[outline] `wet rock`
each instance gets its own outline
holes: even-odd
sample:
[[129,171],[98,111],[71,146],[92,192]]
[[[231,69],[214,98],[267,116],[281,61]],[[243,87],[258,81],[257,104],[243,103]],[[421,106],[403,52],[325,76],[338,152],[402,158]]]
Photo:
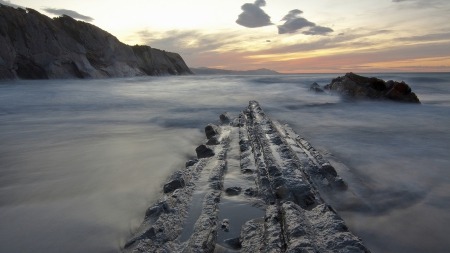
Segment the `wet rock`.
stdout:
[[200,145],[200,146],[196,148],[196,151],[198,159],[211,157],[215,155],[214,150],[209,147],[205,145]]
[[324,91],[320,86],[320,85],[315,82],[312,85],[311,83],[310,90],[311,91],[313,91],[319,93],[323,93]]
[[214,135],[216,136],[212,136],[207,142],[206,145],[219,145],[220,143],[221,142],[217,139],[219,138],[218,135]]
[[271,205],[266,209],[266,213],[264,219],[264,236],[263,234],[265,252],[271,252],[275,253],[279,252],[283,252],[283,248],[284,242],[282,237],[281,218],[277,205]]
[[232,196],[239,195],[241,193],[242,189],[241,187],[230,187],[225,190],[226,194]]
[[335,91],[342,94],[353,97],[358,98],[385,99],[396,101],[412,103],[421,103],[415,93],[412,92],[410,87],[404,82],[398,82],[390,80],[386,82],[380,79],[374,77],[368,78],[369,77],[360,76],[350,72],[344,76],[333,79],[331,83],[325,86],[323,89]]
[[220,228],[226,232],[230,231],[229,230],[229,221],[228,219],[224,219],[221,224],[221,227]]
[[220,134],[219,129],[219,127],[213,124],[208,124],[205,128],[205,132],[207,139],[213,138],[212,137]]
[[[202,145],[196,149],[199,158],[215,156],[211,159],[195,159],[187,162],[185,168],[173,174],[169,181],[164,186],[164,197],[148,209],[143,223],[131,240],[126,243],[124,252],[220,252],[238,250],[243,253],[258,252],[358,252],[365,253],[369,252],[360,239],[352,234],[342,219],[332,207],[325,203],[321,193],[329,194],[333,189],[341,190],[348,186],[330,163],[304,139],[299,137],[289,126],[270,120],[256,101],[251,101],[248,107],[239,115],[239,143],[232,138],[237,138],[237,130],[227,125],[221,125],[210,139],[217,136],[221,130],[231,131],[215,149],[217,156],[210,146]],[[254,180],[257,185],[245,189],[244,194],[254,198],[241,198],[250,205],[265,210],[264,217],[247,221],[241,228],[240,237],[225,240],[226,245],[218,246],[221,242],[217,242],[218,229],[229,232],[230,224],[228,219],[218,220],[219,204],[229,161],[227,155],[230,150],[239,153],[241,172],[248,171],[251,175],[243,175],[244,178]],[[201,211],[197,210],[192,212],[192,203],[197,203],[198,199],[192,202],[193,197],[204,196]],[[193,228],[181,228],[189,215],[198,218]],[[227,195],[239,195],[243,190],[239,187],[231,187],[224,190]],[[180,242],[181,230],[194,232]],[[236,164],[237,154],[232,153],[233,168]],[[340,197],[348,197],[352,192],[340,192]],[[225,208],[224,217],[229,216]]]
[[244,194],[249,196],[254,197],[258,195],[258,190],[253,188],[247,188],[246,190],[245,188]]
[[198,159],[193,159],[195,160],[190,160],[187,162],[186,163],[186,168],[194,165],[198,162]]
[[233,249],[237,250],[241,248],[240,239],[241,238],[229,238],[231,239],[227,239],[223,241]]
[[262,249],[264,244],[263,241],[264,240],[263,235],[264,223],[264,219],[255,219],[247,222],[243,225],[240,234],[241,253],[265,252]]
[[370,251],[365,247],[360,238],[354,236],[333,208],[326,204],[322,204],[310,210],[305,210],[291,202],[285,202],[281,208],[281,212],[284,228],[285,238],[288,238],[288,248],[287,252],[302,252],[305,248],[306,250],[315,249],[320,252],[354,252],[369,253]]
[[179,172],[172,176],[172,179],[167,183],[163,186],[164,193],[168,193],[180,188],[185,187],[186,183],[185,182],[183,173]]
[[220,115],[220,120],[222,124],[226,124],[230,123],[231,119],[231,118],[228,112],[226,112]]

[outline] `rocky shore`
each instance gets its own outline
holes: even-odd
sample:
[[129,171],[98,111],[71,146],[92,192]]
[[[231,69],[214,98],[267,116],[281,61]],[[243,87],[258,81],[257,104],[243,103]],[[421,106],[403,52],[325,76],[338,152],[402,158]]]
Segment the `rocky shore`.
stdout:
[[227,114],[220,115],[221,125],[210,124],[205,127],[206,141],[196,149],[197,158],[187,162],[186,167],[172,175],[164,187],[164,196],[147,210],[144,221],[124,247],[123,252],[328,252],[370,252],[359,238],[353,234],[339,215],[325,200],[324,196],[348,191],[347,185],[328,161],[304,139],[298,136],[289,126],[270,120],[257,101],[250,101],[249,106],[234,120]]
[[65,15],[52,19],[32,9],[15,8],[0,4],[0,79],[51,79],[74,78],[96,78],[150,75],[180,75],[193,74],[179,54],[167,52],[147,46],[127,46],[109,33],[91,24],[77,20]]
[[341,77],[334,78],[331,83],[324,86],[323,89],[317,83],[313,83],[310,87],[310,90],[317,92],[322,93],[326,90],[339,93],[351,97],[362,99],[368,98],[369,99],[380,99],[411,103],[420,103],[420,101],[416,94],[412,91],[408,84],[403,81],[400,82],[391,80],[386,81],[373,77],[364,77],[350,72]]

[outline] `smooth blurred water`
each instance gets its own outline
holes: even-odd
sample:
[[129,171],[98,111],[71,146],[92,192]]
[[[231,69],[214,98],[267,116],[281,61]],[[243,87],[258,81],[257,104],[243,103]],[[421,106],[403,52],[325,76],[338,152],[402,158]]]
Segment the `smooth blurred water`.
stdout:
[[373,75],[386,80],[406,81],[422,101],[422,105],[369,101],[351,101],[337,96],[317,95],[308,91],[310,83],[317,82],[322,85],[329,83],[336,74],[265,76],[214,76],[146,77],[102,80],[62,80],[0,82],[0,252],[117,252],[141,221],[147,207],[161,195],[161,186],[174,171],[181,169],[188,158],[195,156],[195,147],[204,140],[203,127],[210,122],[217,122],[219,114],[228,111],[235,116],[248,105],[248,100],[258,100],[268,115],[275,120],[286,122],[321,151],[328,151],[349,167],[371,192],[365,201],[373,211],[365,212],[343,207],[338,211],[354,233],[361,237],[372,252],[450,252],[450,214],[450,73],[413,73],[409,74],[379,74]]

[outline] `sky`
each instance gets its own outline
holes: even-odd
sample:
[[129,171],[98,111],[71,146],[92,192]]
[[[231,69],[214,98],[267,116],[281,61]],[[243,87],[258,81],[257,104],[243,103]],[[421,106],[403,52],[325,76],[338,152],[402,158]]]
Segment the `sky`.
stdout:
[[0,3],[31,8],[51,17],[65,14],[97,26],[111,33],[121,41],[129,45],[142,44],[165,50],[179,53],[190,67],[206,67],[239,70],[266,68],[285,73],[343,73],[351,71],[363,73],[376,72],[450,72],[450,0],[444,0],[286,0],[150,0],[39,0],[0,0]]

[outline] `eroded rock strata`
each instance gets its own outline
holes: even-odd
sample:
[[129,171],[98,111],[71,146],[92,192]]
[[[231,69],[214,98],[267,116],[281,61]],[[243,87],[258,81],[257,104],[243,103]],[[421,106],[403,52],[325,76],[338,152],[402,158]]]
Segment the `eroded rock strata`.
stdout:
[[[325,90],[333,91],[353,97],[358,98],[383,99],[412,103],[421,103],[418,97],[404,81],[400,82],[394,81],[392,80],[386,81],[373,77],[364,77],[350,72],[341,77],[334,78],[331,83],[324,86]],[[320,87],[317,83],[312,84],[310,89],[316,91],[320,91]]]
[[[370,252],[359,238],[352,234],[342,219],[334,209],[324,201],[323,195],[331,195],[335,192],[347,192],[347,185],[328,161],[304,139],[299,137],[289,126],[270,120],[256,101],[250,101],[249,106],[235,119],[223,120],[220,126],[210,124],[205,128],[206,140],[197,150],[198,158],[187,162],[184,169],[175,173],[164,186],[164,195],[158,203],[148,209],[144,222],[124,247],[124,252],[300,252]],[[218,141],[216,145],[205,145],[213,137]]]
[[95,78],[149,75],[175,75],[192,74],[180,55],[144,46],[127,46],[109,33],[91,24],[77,20],[65,15],[52,19],[32,9],[15,8],[0,4],[0,79],[49,79],[72,78]]

